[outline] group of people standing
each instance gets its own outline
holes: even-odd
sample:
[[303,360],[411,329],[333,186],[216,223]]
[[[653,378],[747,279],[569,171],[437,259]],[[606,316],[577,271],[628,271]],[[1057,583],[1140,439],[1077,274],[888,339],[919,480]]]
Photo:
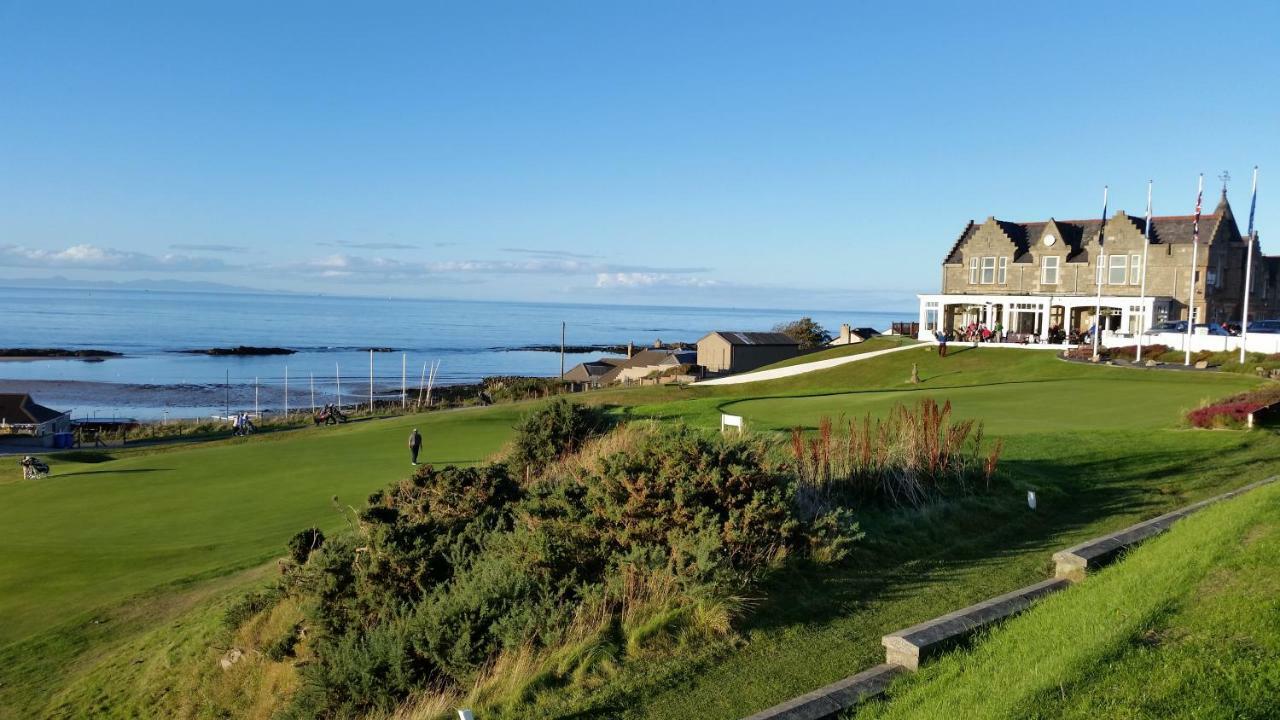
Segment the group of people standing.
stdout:
[[234,436],[245,436],[256,431],[256,427],[250,418],[249,413],[245,412],[241,412],[232,417]]

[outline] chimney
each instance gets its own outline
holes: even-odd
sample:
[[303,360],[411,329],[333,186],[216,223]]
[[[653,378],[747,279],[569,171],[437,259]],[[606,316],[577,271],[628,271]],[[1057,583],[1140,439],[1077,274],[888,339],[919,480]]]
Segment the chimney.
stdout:
[[840,344],[845,345],[849,344],[851,340],[851,328],[849,324],[846,323],[841,325],[840,330]]
[[630,358],[634,356],[634,343],[631,341],[629,341],[627,347],[627,357]]

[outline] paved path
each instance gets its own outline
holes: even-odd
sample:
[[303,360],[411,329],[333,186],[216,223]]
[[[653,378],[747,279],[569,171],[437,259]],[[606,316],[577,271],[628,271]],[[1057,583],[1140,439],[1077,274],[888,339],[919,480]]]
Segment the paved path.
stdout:
[[698,382],[696,386],[731,385],[789,377],[894,353],[924,347],[927,343],[915,343],[906,345],[875,351],[772,369],[756,371]]

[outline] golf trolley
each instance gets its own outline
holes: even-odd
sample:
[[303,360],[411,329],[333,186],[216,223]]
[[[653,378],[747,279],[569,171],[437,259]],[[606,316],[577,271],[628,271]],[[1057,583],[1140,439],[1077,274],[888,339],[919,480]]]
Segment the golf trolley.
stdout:
[[26,456],[20,461],[23,471],[23,476],[24,480],[29,480],[40,479],[48,476],[50,471],[49,466],[45,463],[37,458],[30,456]]

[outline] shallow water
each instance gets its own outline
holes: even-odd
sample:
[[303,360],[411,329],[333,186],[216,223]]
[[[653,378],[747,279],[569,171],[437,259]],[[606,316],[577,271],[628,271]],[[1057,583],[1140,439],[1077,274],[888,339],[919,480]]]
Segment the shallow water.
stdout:
[[[567,343],[585,345],[694,341],[712,330],[762,330],[807,314],[834,332],[842,322],[884,329],[891,321],[915,319],[914,313],[767,309],[590,305],[361,298],[297,295],[15,288],[0,288],[0,347],[94,348],[122,352],[127,356],[94,363],[68,359],[0,362],[0,392],[31,390],[38,400],[54,407],[75,407],[75,416],[117,414],[146,418],[200,415],[223,409],[229,384],[233,404],[252,410],[253,386],[257,380],[260,408],[281,406],[286,366],[292,405],[307,404],[313,374],[318,403],[333,401],[340,381],[344,402],[368,396],[370,359],[367,347],[391,348],[392,352],[373,353],[376,391],[399,394],[403,366],[409,387],[416,388],[425,363],[440,361],[439,384],[467,383],[492,375],[556,376],[560,368],[559,353],[510,350],[526,345],[559,345],[561,321],[567,323]],[[241,345],[286,347],[298,351],[290,356],[223,357],[183,354],[175,351]],[[565,368],[601,354],[567,354]],[[65,381],[34,384],[27,381]]]

